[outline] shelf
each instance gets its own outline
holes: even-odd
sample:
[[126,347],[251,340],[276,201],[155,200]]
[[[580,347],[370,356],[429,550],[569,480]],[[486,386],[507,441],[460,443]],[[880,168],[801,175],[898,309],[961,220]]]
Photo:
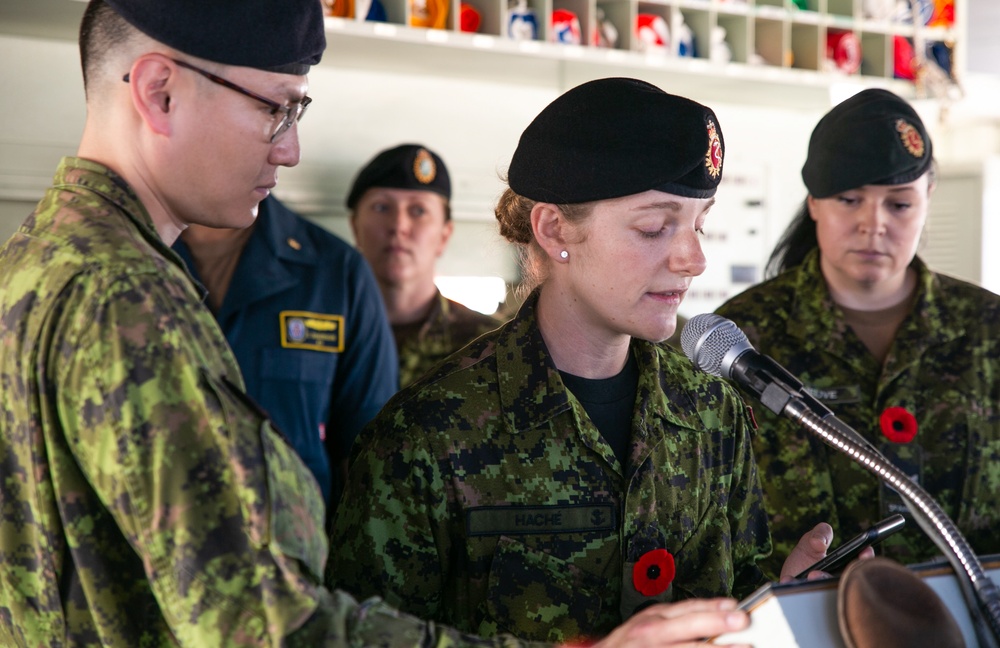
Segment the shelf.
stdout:
[[[514,40],[506,35],[511,13],[506,0],[467,0],[481,15],[480,33],[465,33],[454,28],[460,0],[451,0],[446,30],[409,27],[409,0],[382,0],[390,23],[373,23],[355,19],[326,18],[329,47],[323,62],[328,64],[450,77],[465,77],[502,83],[535,84],[565,88],[570,82],[617,74],[639,77],[692,97],[727,97],[746,103],[812,107],[829,104],[830,86],[848,83],[889,88],[908,98],[915,93],[911,82],[894,78],[893,39],[921,37],[926,41],[956,41],[954,30],[937,27],[929,28],[862,18],[859,0],[806,0],[802,9],[787,0],[524,0],[525,6],[535,13],[536,40]],[[861,50],[861,64],[856,72],[839,71],[828,56],[827,36],[847,34]],[[574,12],[580,22],[580,45],[557,42],[551,13],[559,8]],[[632,28],[643,15],[665,27],[670,37],[663,46],[651,47]],[[598,25],[598,9],[619,35],[614,49],[592,45]]]
[[[382,0],[389,22],[381,23],[330,17],[325,20],[329,45],[321,65],[559,88],[599,76],[622,75],[644,78],[671,91],[699,98],[765,105],[816,107],[828,105],[832,85],[885,86],[906,97],[914,97],[912,82],[893,79],[893,38],[954,43],[957,51],[962,45],[954,28],[920,27],[863,17],[861,0],[804,0],[802,10],[789,0],[524,0],[537,16],[538,41],[511,41],[506,34],[511,12],[507,0],[464,0],[481,14],[480,34],[463,33],[457,29],[460,0],[450,0],[446,29],[409,28],[410,0]],[[0,5],[0,33],[47,38],[74,39],[83,3],[66,0],[4,0]],[[583,43],[589,43],[597,25],[598,8],[619,34],[615,49],[549,42],[553,33],[550,13],[557,8],[570,9],[579,16]],[[682,22],[692,31],[696,56],[681,56],[676,36],[664,51],[642,52],[633,28],[640,11],[660,16],[674,36]],[[852,74],[831,70],[825,47],[829,32],[851,32],[862,46],[861,70]]]
[[[565,89],[589,79],[607,76],[629,76],[645,79],[669,91],[705,101],[723,99],[753,105],[779,105],[789,108],[812,108],[828,106],[830,102],[830,87],[835,84],[853,83],[861,87],[886,87],[903,96],[913,96],[913,86],[908,82],[871,76],[832,74],[775,64],[767,65],[751,64],[737,59],[729,63],[716,63],[705,59],[534,41],[513,41],[500,36],[425,29],[332,18],[326,18],[328,46],[321,65],[450,78],[464,78],[504,83]],[[756,27],[757,31],[772,29],[778,36],[783,28],[781,23],[762,21]],[[772,56],[780,56],[779,49]]]

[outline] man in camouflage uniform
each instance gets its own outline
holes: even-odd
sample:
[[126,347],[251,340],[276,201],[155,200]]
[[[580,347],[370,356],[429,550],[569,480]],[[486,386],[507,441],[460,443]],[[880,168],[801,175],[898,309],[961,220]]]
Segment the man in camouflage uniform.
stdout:
[[[86,8],[80,36],[89,111],[79,157],[63,158],[50,190],[0,253],[0,644],[6,648],[201,646],[479,645],[483,642],[398,614],[377,600],[363,603],[320,586],[326,554],[322,497],[306,466],[244,394],[239,369],[196,286],[169,245],[189,219],[217,226],[247,226],[263,194],[256,186],[274,183],[275,166],[292,166],[298,159],[297,121],[309,65],[318,61],[325,43],[319,4],[312,0],[204,2],[200,0],[94,0]],[[208,81],[189,66],[205,66],[286,102],[279,111],[260,111],[255,101]],[[260,167],[249,177],[239,178],[248,160]]]
[[[831,294],[813,221],[807,207],[796,219],[780,245],[786,268],[782,274],[733,298],[717,311],[743,329],[752,344],[800,379],[809,391],[931,494],[979,554],[1000,553],[1000,297],[979,287],[930,271],[917,256],[903,257],[901,267],[912,276],[913,288],[901,303],[898,329],[887,339],[884,359],[874,355]],[[774,571],[803,528],[822,520],[830,523],[839,537],[849,537],[895,512],[908,513],[900,497],[850,458],[828,446],[794,422],[761,409],[753,447],[759,463],[776,550],[768,567]],[[815,130],[803,174],[812,197],[843,196],[842,205],[859,200],[861,185],[900,186],[931,171],[931,143],[917,115],[901,99],[883,91],[867,91],[833,110]],[[908,563],[928,560],[941,552],[912,519],[903,530],[880,544],[886,556]],[[910,412],[916,436],[912,440],[892,435],[894,407]],[[903,193],[894,203],[910,202]],[[857,148],[853,153],[843,143],[849,141]],[[898,212],[885,218],[900,219]]]
[[[608,422],[567,384],[570,378],[556,360],[566,341],[552,336],[552,317],[573,323],[594,312],[574,309],[576,293],[565,282],[603,259],[622,276],[632,271],[604,248],[584,248],[591,234],[574,230],[556,268],[522,306],[512,321],[475,341],[394,397],[358,439],[347,488],[332,531],[327,584],[382,597],[401,609],[483,635],[509,632],[524,639],[563,641],[602,635],[650,603],[713,596],[745,596],[763,581],[756,562],[771,550],[750,441],[750,420],[739,396],[725,383],[694,370],[684,357],[666,345],[615,332],[627,382],[634,367],[633,390]],[[637,210],[675,234],[644,246],[671,257],[655,265],[655,285],[678,285],[704,269],[694,217],[711,205],[721,170],[722,145],[714,114],[706,107],[632,79],[601,79],[570,90],[545,108],[523,135],[510,167],[510,187],[502,199],[543,201],[522,178],[526,168],[536,182],[570,201],[610,205],[613,195],[643,201]],[[658,341],[670,336],[677,299],[640,300],[655,315],[648,336]],[[506,210],[496,208],[502,234],[519,244],[532,245],[527,208],[518,210],[519,235],[508,232]],[[610,211],[600,214],[635,247],[639,235],[621,222],[633,216]],[[561,206],[536,201],[531,218],[542,208],[563,228],[572,227]],[[565,291],[574,296],[544,316],[543,307]],[[601,179],[595,187],[580,180],[591,167]],[[626,323],[637,315],[632,311],[616,313]],[[570,355],[593,356],[571,344]],[[606,291],[595,291],[594,299],[611,298]]]
[[454,229],[450,206],[451,185],[448,170],[440,156],[419,144],[403,144],[380,152],[361,169],[354,180],[347,199],[351,225],[358,247],[372,267],[385,303],[399,359],[400,387],[406,387],[443,359],[480,335],[498,327],[500,320],[473,310],[442,295],[434,283],[436,262],[443,253]]

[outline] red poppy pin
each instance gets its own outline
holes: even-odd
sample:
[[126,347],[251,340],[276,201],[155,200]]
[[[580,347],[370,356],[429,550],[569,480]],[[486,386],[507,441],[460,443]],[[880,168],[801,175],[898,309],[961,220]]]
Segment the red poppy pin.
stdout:
[[655,549],[643,554],[633,567],[633,582],[636,590],[645,596],[654,596],[662,593],[667,590],[675,576],[675,567],[674,558],[671,553],[664,549]]
[[883,411],[880,417],[880,427],[883,434],[890,442],[902,444],[909,443],[914,439],[918,431],[917,421],[914,415],[902,407],[889,407]]

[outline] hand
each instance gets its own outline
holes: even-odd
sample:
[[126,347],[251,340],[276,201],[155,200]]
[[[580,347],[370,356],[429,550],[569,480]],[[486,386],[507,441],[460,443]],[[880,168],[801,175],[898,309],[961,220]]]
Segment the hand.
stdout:
[[[828,523],[819,523],[802,537],[783,564],[779,581],[783,583],[793,581],[795,576],[825,556],[833,538],[833,529]],[[816,570],[808,573],[805,579],[810,580],[831,577],[828,573]],[[874,549],[867,547],[858,554],[858,559],[866,559],[874,556]]]
[[672,604],[658,604],[645,609],[632,617],[599,642],[592,644],[590,648],[611,648],[635,646],[668,646],[672,648],[704,648],[704,638],[741,630],[749,626],[749,616],[744,612],[736,609],[736,601],[729,599],[694,599]]

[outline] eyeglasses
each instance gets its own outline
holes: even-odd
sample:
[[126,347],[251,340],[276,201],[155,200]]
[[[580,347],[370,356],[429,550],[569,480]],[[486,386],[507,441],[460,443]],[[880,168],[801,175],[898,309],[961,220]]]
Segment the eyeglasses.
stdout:
[[[268,106],[272,117],[277,117],[280,113],[280,119],[274,119],[269,132],[269,141],[274,142],[277,138],[290,129],[293,123],[300,121],[312,100],[309,96],[304,96],[301,101],[283,105],[240,86],[208,71],[178,59],[171,59],[175,64],[193,71],[201,75],[212,82],[245,95]],[[123,81],[129,82],[130,74],[126,73],[123,77]]]

